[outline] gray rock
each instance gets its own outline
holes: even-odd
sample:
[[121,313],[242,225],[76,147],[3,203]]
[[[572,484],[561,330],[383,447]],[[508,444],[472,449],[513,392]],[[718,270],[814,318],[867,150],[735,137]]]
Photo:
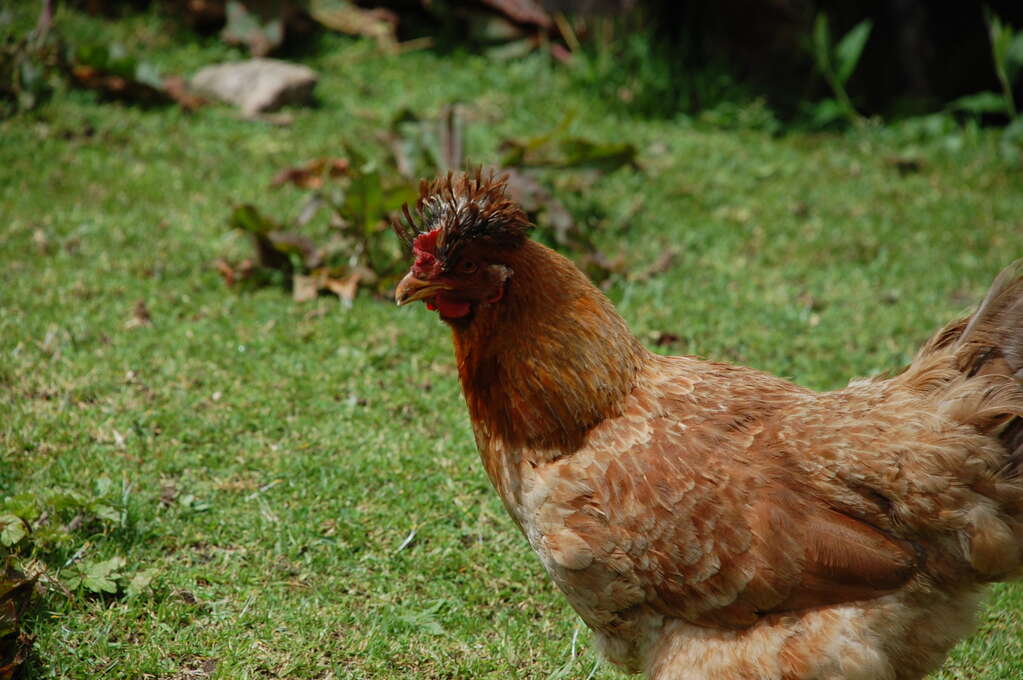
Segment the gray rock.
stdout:
[[247,115],[273,111],[289,104],[303,104],[309,101],[318,79],[317,73],[308,67],[274,59],[254,59],[243,62],[225,63],[203,68],[191,78],[191,87],[205,97],[216,99],[236,105]]

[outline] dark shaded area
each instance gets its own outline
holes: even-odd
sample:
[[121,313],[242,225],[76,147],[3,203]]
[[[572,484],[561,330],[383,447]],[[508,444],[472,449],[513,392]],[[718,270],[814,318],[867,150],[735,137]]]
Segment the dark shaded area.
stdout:
[[[826,15],[835,41],[861,22],[869,19],[873,29],[846,88],[857,112],[891,118],[937,111],[964,95],[1001,91],[992,58],[985,8],[1011,26],[1023,28],[1023,4],[1017,0],[991,0],[985,3],[948,0],[864,0],[853,3],[836,0],[390,0],[366,0],[336,4],[330,21],[312,0],[73,0],[69,3],[94,14],[113,17],[155,6],[189,29],[247,46],[254,55],[270,54],[297,59],[317,49],[317,35],[328,28],[375,38],[387,49],[410,40],[440,52],[467,50],[482,52],[496,59],[511,59],[534,50],[545,50],[559,62],[573,62],[580,79],[610,100],[639,115],[697,114],[727,103],[743,105],[762,95],[773,115],[788,121],[804,119],[808,104],[833,96],[828,84],[815,67],[810,44],[816,17]],[[1001,125],[1009,119],[1005,114],[985,112],[985,121]],[[232,23],[231,13],[243,8],[248,19]]]
[[23,630],[22,621],[32,604],[36,582],[36,576],[29,577],[14,568],[11,558],[7,558],[0,566],[0,680],[11,680],[17,674],[30,653],[34,637]]
[[984,11],[985,5],[1009,24],[1023,27],[1023,4],[1015,0],[993,0],[987,3],[946,0],[865,0],[854,3],[832,0],[659,0],[651,4],[651,19],[667,50],[675,53],[676,79],[684,79],[687,72],[716,65],[724,66],[737,80],[766,95],[773,108],[786,117],[796,114],[799,101],[827,95],[827,85],[814,75],[807,44],[817,12],[827,12],[835,35],[842,35],[860,21],[870,18],[875,28],[849,86],[851,94],[863,112],[896,115],[931,111],[963,95],[999,88],[993,64]]

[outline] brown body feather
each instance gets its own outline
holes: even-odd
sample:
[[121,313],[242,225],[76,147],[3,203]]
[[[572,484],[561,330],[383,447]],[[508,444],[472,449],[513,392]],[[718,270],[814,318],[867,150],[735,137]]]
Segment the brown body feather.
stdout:
[[819,394],[758,371],[687,357],[658,357],[637,343],[610,303],[567,259],[529,240],[511,249],[464,243],[463,251],[513,272],[496,304],[478,304],[469,318],[451,320],[459,373],[485,471],[550,575],[591,629],[608,658],[623,667],[662,680],[685,678],[799,680],[833,678],[912,679],[938,666],[953,643],[969,630],[981,584],[1023,575],[1023,482],[1020,471],[1023,407],[1023,267],[1016,265],[999,278],[977,313],[939,331],[907,369],[893,378],[855,381],[843,390]]

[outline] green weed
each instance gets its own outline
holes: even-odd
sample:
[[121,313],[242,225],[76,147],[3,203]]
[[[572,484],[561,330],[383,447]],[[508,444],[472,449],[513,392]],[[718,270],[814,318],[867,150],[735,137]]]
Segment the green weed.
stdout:
[[846,90],[846,84],[855,70],[872,30],[872,21],[865,20],[857,24],[836,43],[832,40],[827,13],[820,12],[815,19],[811,44],[811,52],[818,71],[826,80],[834,95],[834,99],[826,99],[813,104],[813,118],[816,125],[823,127],[843,117],[850,122],[856,122],[860,117]]

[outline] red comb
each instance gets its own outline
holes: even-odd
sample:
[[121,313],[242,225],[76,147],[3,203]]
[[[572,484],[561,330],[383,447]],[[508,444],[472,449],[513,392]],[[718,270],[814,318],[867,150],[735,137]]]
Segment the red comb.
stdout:
[[423,233],[416,237],[413,243],[413,252],[415,257],[413,272],[417,278],[426,279],[432,278],[440,273],[440,263],[436,257],[436,243],[440,233],[440,227],[429,232]]

